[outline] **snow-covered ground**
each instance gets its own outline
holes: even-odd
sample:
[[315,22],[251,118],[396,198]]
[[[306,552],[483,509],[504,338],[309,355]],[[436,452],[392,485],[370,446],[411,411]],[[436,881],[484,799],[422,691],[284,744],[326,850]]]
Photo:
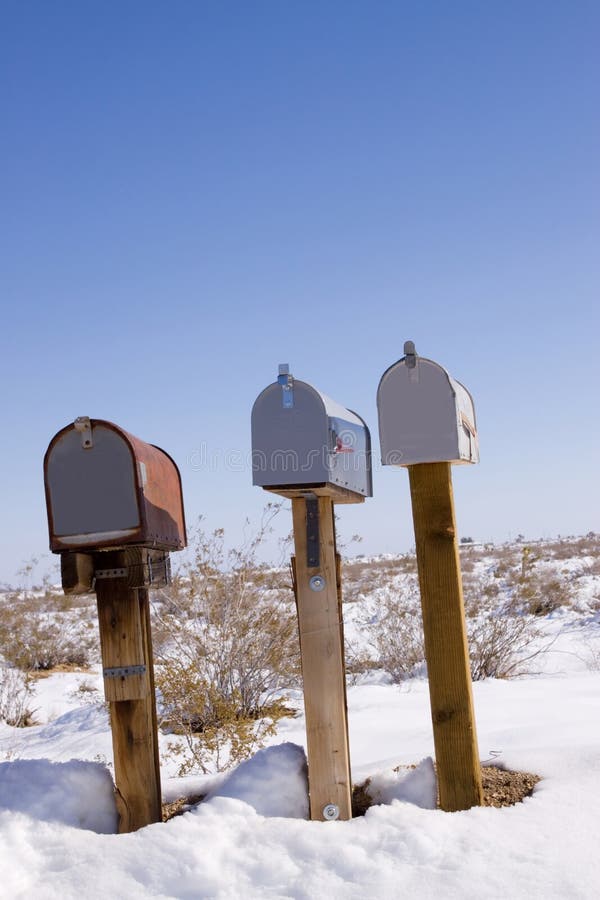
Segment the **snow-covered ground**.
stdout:
[[[600,792],[600,672],[591,665],[600,645],[600,617],[560,610],[543,621],[547,635],[556,639],[548,653],[536,660],[537,675],[513,680],[485,680],[473,684],[481,760],[542,776],[531,797],[511,808],[479,808],[451,814],[434,809],[433,743],[426,680],[413,679],[397,687],[375,679],[348,688],[350,743],[354,782],[372,776],[382,802],[352,822],[308,822],[303,717],[282,719],[272,745],[228,775],[176,779],[167,765],[162,772],[165,799],[208,790],[208,798],[194,809],[163,824],[152,825],[133,834],[118,836],[110,770],[111,740],[105,709],[85,700],[94,684],[101,689],[99,667],[91,674],[60,672],[38,681],[33,705],[41,725],[18,729],[0,723],[0,896],[8,898],[312,898],[562,898],[600,897],[600,872],[596,859],[600,828],[596,802]],[[417,769],[398,774],[392,769],[421,762]]]

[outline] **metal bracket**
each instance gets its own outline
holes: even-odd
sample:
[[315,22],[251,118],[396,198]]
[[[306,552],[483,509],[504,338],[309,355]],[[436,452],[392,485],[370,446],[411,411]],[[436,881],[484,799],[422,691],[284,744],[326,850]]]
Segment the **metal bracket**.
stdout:
[[293,383],[293,377],[289,371],[289,364],[279,364],[278,384],[282,387],[282,402],[283,408],[288,409],[293,408],[294,404]]
[[307,540],[307,567],[312,568],[319,567],[320,563],[319,540],[319,514],[318,499],[306,499],[306,524],[307,530],[306,534]]
[[125,552],[126,560],[130,563],[128,566],[99,569],[94,572],[95,580],[127,579],[128,585],[131,589],[165,586],[171,583],[171,570],[169,554],[159,551],[145,551],[140,548],[134,548]]
[[160,584],[169,585],[171,582],[171,566],[168,552],[157,560],[153,558],[151,554],[148,554],[146,566],[147,566],[147,576],[146,580],[148,585]]
[[124,578],[128,576],[128,570],[125,566],[120,568],[105,569],[95,570],[94,575],[97,580],[117,578]]
[[74,425],[75,430],[79,432],[81,436],[82,449],[91,449],[93,446],[91,422],[89,417],[85,416],[75,418]]
[[103,676],[106,678],[121,678],[145,674],[147,669],[146,665],[133,665],[133,666],[106,668],[103,669]]

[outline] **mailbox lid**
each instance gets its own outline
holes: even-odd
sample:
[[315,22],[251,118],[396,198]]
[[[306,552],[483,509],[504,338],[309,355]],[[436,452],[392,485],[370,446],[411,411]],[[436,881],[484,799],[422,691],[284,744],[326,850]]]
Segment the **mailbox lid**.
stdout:
[[368,427],[363,419],[351,410],[345,410],[346,417],[329,416],[329,427],[333,452],[329,458],[330,480],[341,487],[366,497],[372,497],[371,437]]
[[457,410],[457,421],[459,445],[460,462],[479,463],[479,444],[476,417],[473,398],[468,390],[463,384],[449,376],[452,385],[454,390]]
[[85,446],[81,431],[73,424],[62,429],[52,440],[44,458],[44,473],[51,549],[55,552],[66,550],[89,550],[135,545],[167,550],[181,549],[186,543],[185,525],[179,472],[173,460],[163,451],[141,441],[112,423],[101,420],[90,420],[89,446]]
[[386,370],[381,379],[377,394],[382,464],[403,466],[420,463],[448,461],[455,463],[479,461],[474,407],[471,395],[463,385],[452,378],[442,366],[431,360],[420,356],[413,357],[414,365],[408,365],[406,356]]
[[255,401],[251,415],[253,484],[266,488],[305,486],[332,484],[362,496],[371,496],[370,436],[367,426],[359,416],[305,382],[294,379],[290,404],[284,406],[281,384],[276,382],[264,389]]

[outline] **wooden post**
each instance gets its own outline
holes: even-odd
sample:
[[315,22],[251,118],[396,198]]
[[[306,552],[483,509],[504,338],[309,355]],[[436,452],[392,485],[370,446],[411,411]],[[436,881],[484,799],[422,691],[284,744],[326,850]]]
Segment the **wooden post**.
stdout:
[[[116,791],[120,833],[125,833],[162,820],[161,792],[155,695],[148,594],[147,590],[128,587],[127,577],[96,577],[96,588],[105,691],[110,710]],[[127,569],[127,558],[124,552],[103,552],[95,555],[95,570]]]
[[[335,532],[332,497],[318,497],[318,565],[309,565],[307,530],[307,499],[292,498],[292,506],[295,549],[294,572],[303,678],[307,737],[309,787],[311,820],[323,820],[336,817],[334,807],[339,811],[339,819],[348,820],[352,817],[350,764],[348,736],[342,617],[336,565]],[[312,588],[310,580],[319,575],[324,586],[319,591]]]
[[448,811],[463,810],[482,803],[482,784],[476,732],[459,557],[454,508],[450,462],[409,465],[409,473],[421,599],[435,749],[441,809]]

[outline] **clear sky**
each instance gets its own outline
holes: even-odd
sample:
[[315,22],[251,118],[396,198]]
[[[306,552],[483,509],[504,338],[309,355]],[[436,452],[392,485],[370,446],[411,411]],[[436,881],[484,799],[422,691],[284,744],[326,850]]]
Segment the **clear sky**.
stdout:
[[[475,395],[482,463],[453,469],[459,533],[481,539],[531,538],[599,530],[599,315],[600,3],[577,0],[477,2],[260,2],[4,1],[0,3],[0,162],[1,218],[0,260],[2,417],[0,581],[14,582],[24,559],[49,553],[41,461],[52,435],[78,415],[109,419],[170,452],[181,468],[188,523],[205,514],[209,527],[224,526],[233,541],[240,535],[245,516],[255,522],[268,495],[252,486],[249,465],[251,403],[274,377],[280,362],[368,420],[374,444],[374,498],[362,505],[340,508],[340,534],[362,533],[364,553],[405,551],[414,543],[406,472],[379,466],[375,394],[380,376],[412,338],[419,353],[445,365]],[[292,517],[285,512],[278,528],[288,531]]]

